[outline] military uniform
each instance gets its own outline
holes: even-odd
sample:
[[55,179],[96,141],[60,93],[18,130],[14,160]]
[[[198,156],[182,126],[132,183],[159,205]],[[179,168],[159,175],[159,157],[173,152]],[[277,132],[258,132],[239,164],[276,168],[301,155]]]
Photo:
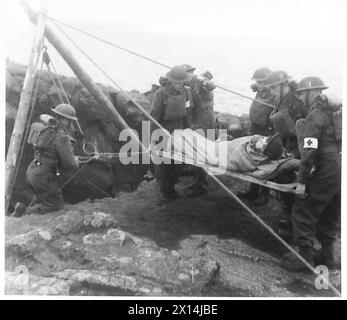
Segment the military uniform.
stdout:
[[[273,109],[254,100],[251,104],[249,114],[249,118],[251,122],[250,134],[252,135],[256,134],[266,136],[274,135],[275,131],[273,125],[270,120],[270,115]],[[274,105],[274,98],[271,94],[269,89],[265,88],[257,91],[255,99]]]
[[[216,132],[212,137],[208,136],[207,129],[217,129],[217,124],[216,117],[213,109],[214,105],[214,96],[213,91],[216,87],[212,81],[199,79],[196,75],[191,79],[189,87],[190,87],[191,113],[191,128],[194,130],[203,129],[206,137],[214,139],[216,138]],[[190,195],[191,196],[202,194],[206,192],[207,178],[206,172],[201,167],[193,167],[193,171],[195,178],[194,182],[191,187],[192,191]]]
[[34,159],[29,166],[26,173],[27,182],[34,192],[36,197],[36,201],[39,205],[40,211],[39,213],[43,213],[60,209],[63,205],[63,201],[62,192],[59,186],[56,174],[60,169],[67,170],[79,167],[78,166],[78,162],[75,157],[73,151],[73,146],[74,140],[65,128],[58,125],[57,127],[49,129],[40,139],[39,145],[34,148]]
[[306,185],[307,199],[297,199],[292,212],[292,219],[294,235],[296,241],[299,247],[312,247],[316,236],[323,246],[329,246],[335,241],[339,218],[340,210],[340,193],[341,189],[340,172],[340,164],[339,143],[336,139],[331,114],[334,109],[327,102],[324,96],[319,95],[311,107],[306,119],[298,121],[297,125],[298,137],[298,142],[301,154],[301,162],[298,181]]
[[[178,91],[170,85],[168,85],[157,90],[153,98],[151,115],[167,130],[171,133],[176,129],[184,129],[189,127],[190,125],[189,115],[186,110],[186,104],[188,103],[189,99],[187,90],[183,87]],[[179,166],[171,162],[170,164],[161,164],[156,167],[156,177],[160,184],[160,189],[163,195],[168,196],[175,194],[174,186],[175,184]]]
[[294,154],[296,158],[300,157],[297,141],[295,128],[295,124],[298,119],[303,118],[305,114],[305,110],[303,102],[295,95],[294,90],[290,89],[290,91],[285,95],[276,103],[277,108],[270,116],[270,121],[272,122],[276,132],[280,132],[279,133],[282,139],[285,147],[287,151]]
[[213,91],[216,87],[212,81],[199,79],[195,76],[191,79],[189,87],[190,87],[191,98],[191,127],[193,130],[198,129],[204,129],[206,134],[206,129],[216,129],[217,126],[216,119],[213,108],[214,106],[214,96]]

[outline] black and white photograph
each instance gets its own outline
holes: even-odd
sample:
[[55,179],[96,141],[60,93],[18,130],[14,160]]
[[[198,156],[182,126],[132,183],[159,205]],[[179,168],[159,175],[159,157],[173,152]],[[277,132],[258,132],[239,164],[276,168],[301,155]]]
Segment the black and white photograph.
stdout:
[[[148,315],[159,317],[175,314],[211,317],[222,311],[208,299],[341,299],[343,254],[341,213],[343,206],[342,152],[343,92],[345,24],[345,1],[301,0],[282,1],[268,0],[163,1],[59,0],[6,0],[2,5],[3,22],[2,93],[5,163],[2,224],[4,260],[2,266],[5,299],[45,299],[50,298],[89,299],[96,297],[119,299],[176,299],[181,302],[170,309],[140,306],[134,303],[127,310],[128,315]],[[198,305],[183,303],[187,298],[200,301]]]

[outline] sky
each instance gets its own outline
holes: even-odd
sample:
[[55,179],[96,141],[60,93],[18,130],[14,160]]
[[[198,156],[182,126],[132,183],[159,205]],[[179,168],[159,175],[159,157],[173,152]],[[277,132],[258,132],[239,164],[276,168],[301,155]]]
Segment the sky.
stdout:
[[[152,32],[177,33],[195,33],[237,36],[241,34],[245,36],[286,37],[342,37],[342,32],[344,0],[338,0],[240,0],[189,0],[173,0],[169,1],[157,0],[148,0],[144,1],[136,0],[117,1],[111,0],[28,0],[36,9],[45,4],[48,8],[48,13],[57,18],[76,23],[90,22],[114,25],[129,30]],[[19,0],[6,0],[7,6],[8,30],[8,35],[17,28],[26,25],[27,18],[19,6]]]

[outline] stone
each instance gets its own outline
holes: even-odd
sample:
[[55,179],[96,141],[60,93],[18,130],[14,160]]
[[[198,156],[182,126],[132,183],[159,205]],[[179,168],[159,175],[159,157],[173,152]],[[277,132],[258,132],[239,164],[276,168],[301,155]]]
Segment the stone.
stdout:
[[52,235],[47,231],[40,231],[39,234],[43,239],[48,241],[52,240]]

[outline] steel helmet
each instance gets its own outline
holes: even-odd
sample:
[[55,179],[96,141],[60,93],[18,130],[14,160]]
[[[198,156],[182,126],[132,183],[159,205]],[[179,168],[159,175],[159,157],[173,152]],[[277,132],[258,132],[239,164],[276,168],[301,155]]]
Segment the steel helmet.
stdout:
[[67,104],[59,104],[53,109],[51,110],[55,113],[63,117],[73,120],[77,121],[76,113],[74,108],[71,105]]
[[276,71],[272,71],[268,76],[265,81],[265,86],[268,87],[273,87],[273,86],[287,82],[290,78],[288,74],[284,71],[282,70],[278,70]]
[[324,83],[319,77],[311,76],[310,77],[306,77],[299,82],[296,92],[306,91],[308,90],[319,89],[323,90],[329,88]]
[[188,80],[189,80],[189,76],[186,70],[183,66],[174,66],[166,75],[166,77],[171,81],[180,82],[184,82]]
[[278,133],[275,134],[275,135],[268,137],[268,144],[264,150],[264,152],[263,153],[269,156],[271,160],[277,160],[281,157],[283,150],[283,143]]
[[255,70],[251,79],[252,80],[258,81],[262,81],[266,80],[266,79],[271,72],[271,70],[269,68],[265,67],[264,68],[260,68]]
[[195,71],[196,68],[195,68],[188,64],[183,64],[182,66],[186,71],[187,72],[191,72]]

